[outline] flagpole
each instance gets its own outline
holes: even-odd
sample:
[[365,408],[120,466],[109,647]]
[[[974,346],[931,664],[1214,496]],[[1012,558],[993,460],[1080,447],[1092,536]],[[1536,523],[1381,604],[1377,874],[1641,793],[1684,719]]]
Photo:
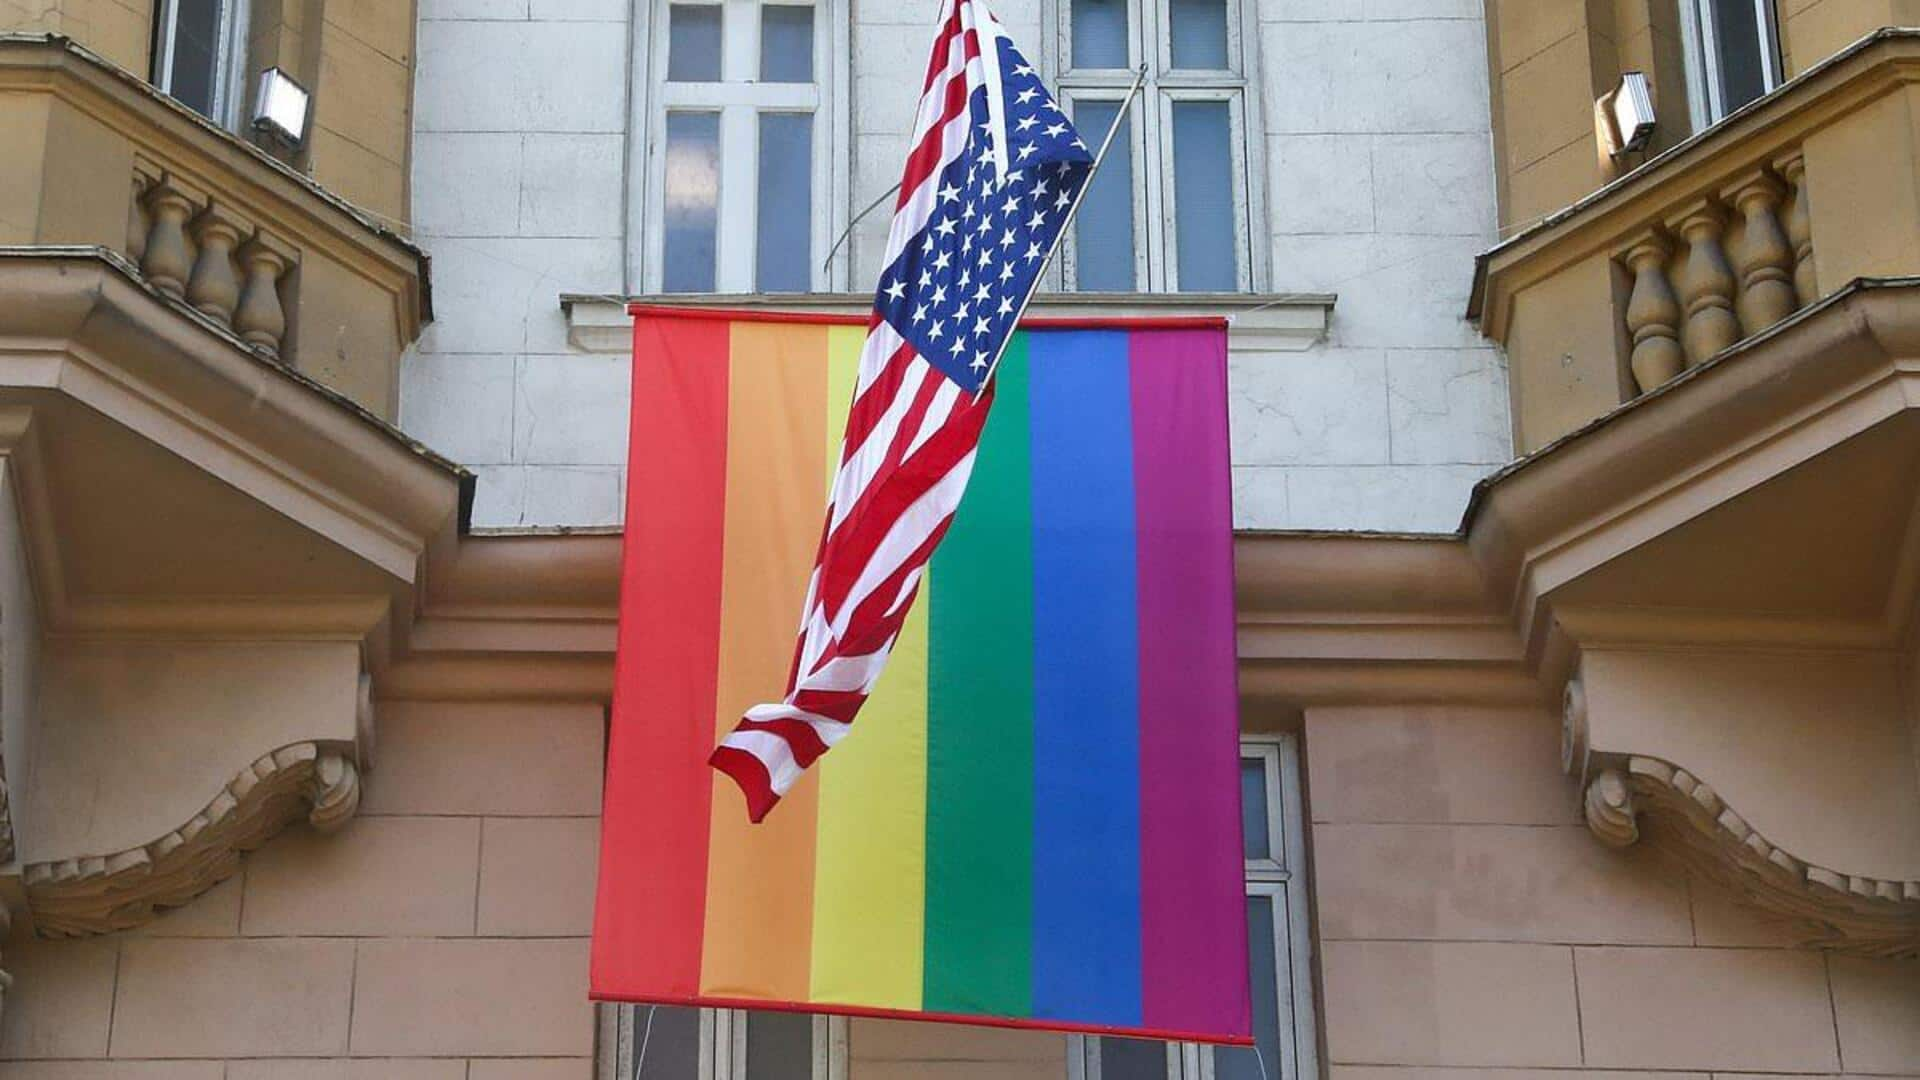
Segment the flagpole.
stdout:
[[999,347],[994,359],[984,374],[974,399],[976,404],[981,400],[1011,342],[1013,336],[1038,290],[1041,279],[1071,227],[1092,184],[1135,100],[1143,87],[1148,69],[1144,63],[1137,69],[1136,78],[1109,128],[1090,169],[1086,181],[1078,192],[1035,277],[1016,313],[1015,318]]

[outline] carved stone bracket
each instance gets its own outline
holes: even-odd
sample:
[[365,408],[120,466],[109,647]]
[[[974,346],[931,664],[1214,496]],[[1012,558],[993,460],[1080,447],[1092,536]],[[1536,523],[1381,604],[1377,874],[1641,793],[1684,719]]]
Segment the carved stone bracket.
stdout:
[[1720,798],[1710,786],[1670,762],[1648,757],[1629,757],[1620,768],[1602,769],[1586,787],[1584,803],[1588,824],[1598,838],[1613,847],[1626,847],[1643,837],[1676,855],[1689,869],[1725,887],[1796,933],[1802,944],[1879,957],[1920,958],[1920,881],[1890,881],[1845,874],[1803,861],[1768,841]]
[[31,864],[24,867],[24,885],[37,932],[46,937],[76,937],[128,929],[150,921],[163,909],[182,905],[237,872],[241,853],[256,849],[304,813],[315,828],[334,830],[353,817],[360,798],[360,776],[350,752],[309,743],[294,744],[267,754],[240,771],[205,808],[180,827],[150,843],[110,855]]

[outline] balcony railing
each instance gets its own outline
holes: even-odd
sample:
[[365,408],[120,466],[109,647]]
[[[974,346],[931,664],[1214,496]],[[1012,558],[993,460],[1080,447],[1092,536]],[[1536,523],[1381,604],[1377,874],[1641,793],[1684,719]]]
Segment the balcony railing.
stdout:
[[0,188],[12,201],[0,206],[0,244],[106,247],[127,257],[154,289],[190,307],[250,349],[299,370],[387,420],[396,415],[398,358],[430,316],[425,256],[402,237],[296,172],[154,91],[140,80],[58,36],[0,35],[0,130],[10,133],[0,160]]
[[1893,29],[1872,35],[1706,131],[1486,253],[1479,262],[1471,311],[1485,334],[1508,348],[1519,447],[1529,452],[1764,331],[1856,278],[1920,273],[1920,149],[1905,117],[1920,101],[1920,31]]

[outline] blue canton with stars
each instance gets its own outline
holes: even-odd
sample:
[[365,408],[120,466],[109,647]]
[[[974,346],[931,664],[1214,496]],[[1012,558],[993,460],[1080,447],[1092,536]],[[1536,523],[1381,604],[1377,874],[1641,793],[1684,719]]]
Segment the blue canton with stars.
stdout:
[[960,156],[940,174],[930,221],[881,276],[876,304],[882,316],[920,355],[971,394],[978,391],[1008,336],[1093,165],[1093,154],[1009,39],[999,39],[1008,142],[1006,178],[1002,184],[994,169],[986,87],[975,88],[969,103],[973,132]]

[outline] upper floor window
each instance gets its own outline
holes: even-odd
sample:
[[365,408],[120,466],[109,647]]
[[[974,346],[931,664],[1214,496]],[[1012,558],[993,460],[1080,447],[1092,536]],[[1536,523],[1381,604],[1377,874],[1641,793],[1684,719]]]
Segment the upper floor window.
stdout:
[[1082,291],[1239,291],[1255,288],[1253,225],[1258,216],[1257,189],[1250,181],[1250,139],[1258,126],[1249,116],[1258,105],[1253,68],[1254,34],[1245,21],[1250,0],[1053,0],[1057,28],[1054,62],[1060,93],[1083,136],[1093,145],[1110,130],[1140,64],[1148,70],[1141,98],[1122,121],[1106,160],[1088,192],[1063,253],[1064,286]]
[[844,191],[846,151],[837,132],[834,70],[833,29],[844,16],[845,0],[676,0],[653,3],[652,92],[646,98],[649,115],[635,118],[650,134],[645,281],[650,292],[804,292],[829,287],[820,260],[830,244],[835,191]]
[[1241,747],[1240,772],[1251,989],[1257,1051],[1107,1038],[1076,1038],[1069,1059],[1069,1080],[1303,1080],[1316,1076],[1305,882],[1298,873],[1303,863],[1304,841],[1296,742],[1289,736],[1246,738]]
[[244,96],[247,0],[159,0],[155,10],[151,80],[157,89],[228,129],[238,127],[240,100]]
[[1698,132],[1777,87],[1782,77],[1773,0],[1679,0],[1687,52],[1687,70],[1693,126]]
[[846,1080],[846,1022],[842,1019],[786,1013],[642,1006],[617,1006],[609,1028],[603,1027],[603,1043],[611,1036],[598,1073],[602,1080]]

